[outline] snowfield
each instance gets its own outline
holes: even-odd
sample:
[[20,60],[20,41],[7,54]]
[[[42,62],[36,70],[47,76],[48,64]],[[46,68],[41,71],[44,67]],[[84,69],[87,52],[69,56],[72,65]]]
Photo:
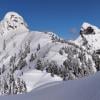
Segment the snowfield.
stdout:
[[100,98],[100,72],[97,72],[96,74],[86,78],[78,79],[80,80],[75,80],[64,82],[55,83],[55,81],[52,85],[51,83],[51,86],[47,84],[46,86],[46,84],[41,87],[37,88],[31,92],[26,94],[19,95],[9,96],[1,96],[0,99],[3,100],[99,100]]
[[33,71],[26,72],[22,77],[26,84],[27,88],[27,92],[33,91],[31,90],[46,84],[49,83],[59,82],[63,80],[61,78],[56,76],[52,77],[51,77],[50,73],[38,71],[39,70],[31,70]]

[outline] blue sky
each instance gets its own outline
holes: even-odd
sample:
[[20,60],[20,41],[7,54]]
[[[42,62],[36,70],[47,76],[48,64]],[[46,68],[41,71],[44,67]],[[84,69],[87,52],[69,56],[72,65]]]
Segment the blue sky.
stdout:
[[66,39],[75,39],[80,34],[78,34],[80,27],[83,22],[88,22],[95,25],[100,26],[100,0],[0,0],[0,19],[2,19],[6,12],[11,11],[15,11],[22,15],[23,16],[25,20],[28,24],[31,30],[46,31],[50,31],[54,32],[60,36]]

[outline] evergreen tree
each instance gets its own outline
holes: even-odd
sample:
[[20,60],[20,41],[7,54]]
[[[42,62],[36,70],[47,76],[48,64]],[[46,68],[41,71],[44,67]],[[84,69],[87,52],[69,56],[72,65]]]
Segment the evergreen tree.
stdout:
[[39,70],[43,70],[43,68],[42,63],[40,59],[37,60],[37,65],[36,69]]
[[18,91],[17,89],[18,93],[21,93],[20,82],[20,78],[17,78],[17,87]]
[[8,85],[6,80],[5,79],[3,84],[4,84],[3,90],[4,88],[4,94],[7,94],[8,92]]
[[17,68],[21,69],[20,70],[27,65],[27,64],[26,60],[23,60],[23,58],[21,58],[18,63],[17,66]]
[[61,76],[65,82],[66,79],[67,81],[68,75],[68,73],[65,68],[62,68],[61,71]]
[[38,52],[40,49],[40,44],[38,44],[37,49]]
[[25,82],[22,80],[21,83],[21,92],[23,93],[27,92],[27,90]]
[[2,73],[4,73],[5,69],[6,68],[4,64],[3,63],[2,69]]
[[63,55],[63,50],[61,50],[63,49],[59,50],[59,54]]
[[7,49],[6,48],[6,41],[4,39],[3,44],[3,50]]
[[35,57],[32,52],[30,59],[30,61],[31,63],[34,59],[35,61]]

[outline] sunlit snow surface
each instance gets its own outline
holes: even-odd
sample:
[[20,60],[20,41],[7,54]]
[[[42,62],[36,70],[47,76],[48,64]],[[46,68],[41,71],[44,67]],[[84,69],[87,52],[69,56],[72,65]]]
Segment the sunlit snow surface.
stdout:
[[1,96],[0,99],[3,100],[100,100],[100,72],[97,72],[97,74],[91,76],[86,78],[81,78],[83,79],[69,81],[63,82],[57,82],[57,83],[55,82],[50,85],[50,84],[41,85],[43,86],[38,88],[37,88],[34,90],[32,92],[20,95],[10,96]]
[[45,84],[50,83],[57,82],[58,80],[58,82],[63,80],[61,78],[56,76],[52,77],[51,78],[51,74],[48,73],[44,71],[44,72],[36,70],[31,70],[33,71],[26,72],[22,77],[26,84],[27,88],[27,92],[30,92],[31,90],[41,86]]

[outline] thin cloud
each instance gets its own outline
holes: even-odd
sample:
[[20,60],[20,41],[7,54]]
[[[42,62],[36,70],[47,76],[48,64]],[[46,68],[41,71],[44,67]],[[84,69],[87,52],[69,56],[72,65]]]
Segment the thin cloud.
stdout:
[[77,28],[71,28],[69,31],[70,33],[77,34],[78,33]]

